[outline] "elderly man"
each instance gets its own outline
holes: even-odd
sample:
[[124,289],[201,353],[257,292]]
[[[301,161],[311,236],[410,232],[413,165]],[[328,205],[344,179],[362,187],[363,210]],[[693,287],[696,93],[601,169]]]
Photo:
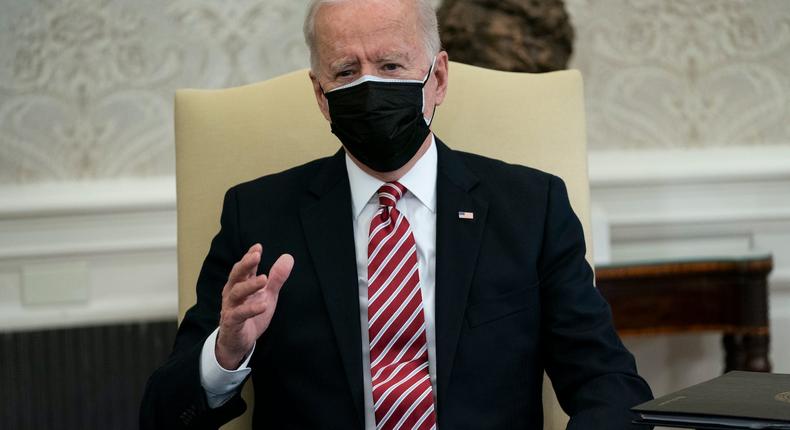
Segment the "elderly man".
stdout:
[[197,284],[198,303],[188,311],[178,333],[172,357],[149,379],[140,420],[143,428],[214,428],[242,413],[245,406],[239,395],[242,383],[251,375],[255,388],[254,428],[297,429],[542,429],[541,384],[546,369],[574,429],[621,429],[630,427],[629,407],[652,397],[649,388],[637,374],[634,361],[614,332],[608,307],[593,286],[592,271],[585,261],[584,237],[560,179],[532,169],[451,150],[430,132],[430,123],[448,88],[448,56],[440,48],[435,14],[427,0],[317,0],[310,7],[303,30],[311,53],[311,77],[317,104],[344,147],[333,156],[233,187],[226,194],[219,233],[213,240]]

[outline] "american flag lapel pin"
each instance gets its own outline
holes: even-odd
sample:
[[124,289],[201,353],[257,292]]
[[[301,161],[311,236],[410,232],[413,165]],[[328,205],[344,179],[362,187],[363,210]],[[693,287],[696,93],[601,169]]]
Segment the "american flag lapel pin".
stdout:
[[459,211],[458,213],[458,217],[459,219],[472,220],[474,219],[474,213],[472,212]]

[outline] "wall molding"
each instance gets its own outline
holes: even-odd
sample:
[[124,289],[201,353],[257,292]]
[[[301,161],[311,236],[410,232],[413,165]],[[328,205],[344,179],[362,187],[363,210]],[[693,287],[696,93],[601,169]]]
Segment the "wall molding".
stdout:
[[589,171],[590,179],[592,187],[646,184],[693,183],[697,184],[723,182],[746,182],[790,179],[790,141],[783,145],[756,147],[697,148],[648,150],[589,150]]
[[175,210],[175,178],[171,175],[158,177],[62,182],[52,182],[16,185],[0,185],[0,221],[30,217],[60,216],[69,215],[104,214],[122,212],[133,212],[171,210]]
[[[151,321],[175,318],[177,314],[176,225],[175,179],[166,177],[23,185],[0,187],[0,331],[91,325],[127,321]],[[88,279],[88,285],[73,285],[31,286],[23,273],[50,267],[82,268],[81,279]],[[57,288],[84,288],[85,300],[62,303],[54,299],[52,303],[26,303],[26,288],[53,288],[53,297],[59,296]]]
[[697,150],[590,152],[590,175],[593,216],[604,217],[593,224],[608,226],[611,248],[610,252],[614,259],[644,259],[653,256],[660,258],[689,255],[728,256],[747,253],[773,253],[775,266],[771,279],[773,290],[790,290],[790,145],[761,148],[733,148]]

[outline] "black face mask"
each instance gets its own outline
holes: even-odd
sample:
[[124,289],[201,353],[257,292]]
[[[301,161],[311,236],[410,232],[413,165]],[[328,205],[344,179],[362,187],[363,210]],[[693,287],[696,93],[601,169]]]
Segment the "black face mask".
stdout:
[[358,160],[375,171],[384,172],[394,171],[402,167],[415,155],[430,132],[429,125],[424,118],[423,113],[424,100],[423,89],[432,72],[433,64],[424,81],[410,81],[386,79],[366,75],[352,83],[325,93],[328,102],[332,132],[340,139],[347,151]]

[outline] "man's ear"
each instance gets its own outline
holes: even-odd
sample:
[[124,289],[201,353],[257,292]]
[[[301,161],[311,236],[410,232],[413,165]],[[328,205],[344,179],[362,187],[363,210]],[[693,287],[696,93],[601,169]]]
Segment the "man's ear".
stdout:
[[326,97],[325,97],[319,81],[317,77],[312,70],[308,73],[313,87],[315,97],[319,108],[326,120],[331,122],[329,113],[328,104]]
[[441,105],[446,95],[448,86],[449,60],[448,55],[446,51],[440,51],[437,55],[433,73],[436,78],[437,84],[435,91],[435,106]]

